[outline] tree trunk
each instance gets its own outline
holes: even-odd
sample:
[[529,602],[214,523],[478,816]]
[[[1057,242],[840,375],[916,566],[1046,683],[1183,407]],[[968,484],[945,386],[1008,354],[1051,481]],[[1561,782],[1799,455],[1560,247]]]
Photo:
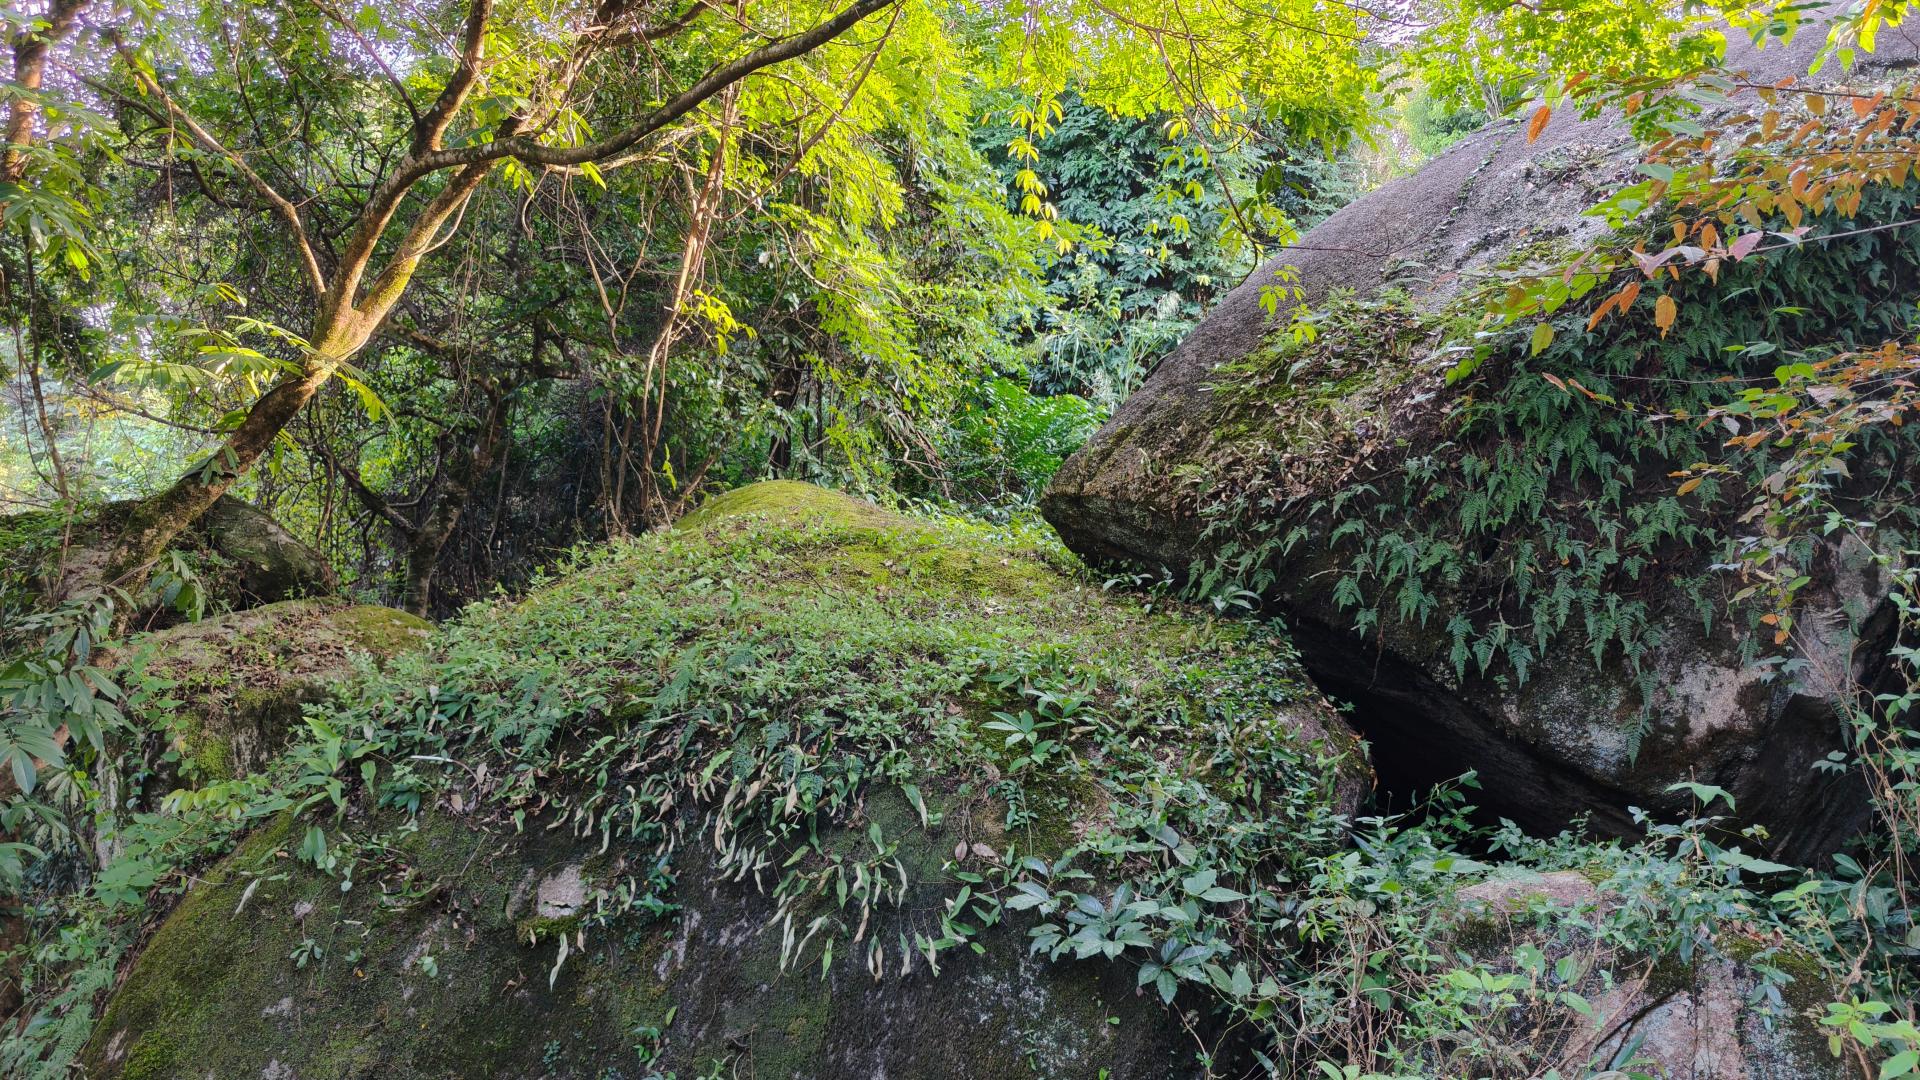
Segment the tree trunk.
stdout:
[[[358,274],[344,272],[322,297],[310,350],[299,373],[285,377],[263,396],[206,464],[180,478],[169,489],[142,503],[126,525],[107,568],[106,582],[131,591],[143,585],[150,566],[176,537],[245,474],[341,364],[361,349],[403,294],[432,237],[468,200],[493,166],[489,163],[461,169],[412,224],[394,257],[356,305],[353,291]],[[356,269],[363,270],[374,252],[368,244]]]
[[[0,156],[0,181],[18,185],[25,181],[29,157],[26,151],[34,140],[34,124],[39,112],[36,96],[42,88],[51,46],[70,34],[81,11],[88,6],[91,0],[53,0],[45,16],[46,26],[21,30],[11,41],[13,56],[13,84],[20,91],[12,96],[6,121],[4,154]],[[0,956],[27,942],[28,930],[17,896],[0,894]],[[0,1018],[12,1017],[23,1004],[18,964],[9,960],[0,964]],[[39,394],[37,365],[33,372],[36,401]],[[64,498],[64,470],[58,469]],[[13,840],[11,833],[0,833],[0,840]],[[0,789],[0,800],[11,793]],[[32,364],[39,363],[36,349]],[[3,787],[13,788],[9,778]]]
[[149,568],[174,539],[217,501],[248,470],[271,445],[276,436],[314,396],[341,361],[322,354],[309,360],[300,373],[286,377],[264,394],[220,448],[202,466],[182,476],[164,492],[142,502],[126,522],[104,576],[104,583],[132,591],[143,585]]
[[18,184],[25,175],[28,157],[25,151],[33,141],[35,120],[40,111],[36,96],[42,88],[51,46],[71,33],[79,14],[90,5],[91,0],[53,0],[45,16],[47,25],[37,31],[29,29],[16,34],[12,41],[14,66],[13,83],[24,92],[12,98],[6,125],[4,158],[0,158],[0,180]]
[[332,458],[330,452],[323,449],[355,498],[389,527],[406,553],[407,568],[403,604],[410,613],[427,618],[431,605],[431,590],[441,554],[472,499],[474,485],[493,468],[506,428],[510,390],[486,387],[489,404],[470,446],[455,450],[442,460],[440,489],[417,522],[410,520],[360,478],[356,468]]
[[508,414],[508,396],[507,392],[493,391],[488,409],[472,446],[464,452],[456,454],[447,471],[445,486],[409,539],[406,610],[423,618],[428,617],[433,579],[443,550],[471,501],[473,488],[492,468],[506,425]]

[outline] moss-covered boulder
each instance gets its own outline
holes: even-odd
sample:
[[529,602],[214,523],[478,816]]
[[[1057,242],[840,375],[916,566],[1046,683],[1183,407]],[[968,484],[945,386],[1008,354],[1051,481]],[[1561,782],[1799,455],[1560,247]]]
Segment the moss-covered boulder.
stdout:
[[330,595],[339,587],[331,566],[319,552],[295,537],[273,517],[250,503],[225,495],[194,524],[190,535],[222,559],[223,594],[236,606],[270,603],[288,599]]
[[[1875,229],[1907,218],[1914,190],[1872,190],[1855,221],[1811,221],[1812,234],[1842,234],[1706,274],[1650,281],[1632,314],[1588,325],[1605,287],[1551,316],[1552,341],[1535,349],[1534,322],[1476,335],[1505,274],[1559,271],[1607,233],[1589,205],[1635,179],[1642,147],[1619,118],[1583,119],[1563,108],[1534,140],[1518,120],[1495,122],[1408,177],[1383,186],[1335,214],[1221,302],[1056,477],[1041,506],[1070,548],[1096,560],[1169,569],[1203,587],[1251,587],[1284,614],[1313,675],[1331,695],[1355,703],[1384,779],[1408,788],[1477,768],[1491,808],[1539,832],[1583,818],[1611,833],[1635,832],[1630,806],[1683,817],[1693,797],[1681,780],[1725,787],[1743,818],[1771,829],[1770,851],[1791,860],[1819,859],[1843,846],[1866,820],[1864,786],[1833,764],[1849,737],[1832,704],[1885,669],[1893,624],[1884,554],[1898,552],[1917,524],[1914,435],[1872,438],[1852,463],[1873,548],[1854,539],[1795,549],[1806,577],[1791,647],[1775,647],[1778,614],[1734,595],[1758,579],[1726,572],[1755,528],[1745,514],[1783,452],[1772,444],[1728,450],[1724,427],[1690,422],[1743,385],[1771,385],[1782,356],[1836,342],[1866,347],[1912,336],[1920,251],[1914,230]],[[1731,47],[1728,64],[1762,86],[1805,73],[1821,36],[1810,32],[1789,46]],[[1845,75],[1853,85],[1881,85],[1914,60],[1915,45],[1902,41]],[[1738,96],[1694,119],[1736,144],[1748,99]],[[1685,490],[1670,474],[1705,461],[1726,467]],[[1656,328],[1652,293],[1678,298],[1675,324]],[[1275,273],[1292,268],[1304,310]]]
[[323,700],[334,686],[352,677],[360,657],[383,661],[425,645],[433,629],[430,623],[396,609],[334,600],[289,600],[231,613],[141,636],[103,661],[123,682],[140,687],[138,723],[156,739],[146,750],[143,786],[163,793],[178,781],[198,784],[228,780],[255,773],[301,729],[302,706]]
[[[202,595],[217,607],[241,609],[284,600],[332,595],[338,588],[337,579],[323,555],[292,535],[267,512],[229,494],[222,497],[173,544],[195,573]],[[106,564],[112,539],[134,504],[123,502],[103,506],[86,518],[70,521],[52,511],[34,511],[0,517],[0,614],[30,609],[49,593],[57,595],[73,583],[86,581]],[[143,624],[169,621],[166,613],[156,612],[141,620]]]
[[[403,657],[337,696],[316,739],[294,746],[262,828],[190,890],[145,947],[107,1006],[85,1057],[92,1077],[464,1077],[1153,1077],[1196,1075],[1196,1048],[1232,1056],[1190,983],[1169,1007],[1137,975],[1145,935],[1184,933],[1255,901],[1337,848],[1370,778],[1360,748],[1335,711],[1304,681],[1288,646],[1256,626],[1101,589],[1041,534],[903,517],[805,485],[770,482],[717,498],[680,526],[588,556],[520,601],[477,606],[444,628],[425,654]],[[1038,882],[1087,890],[1070,911],[1032,902]],[[1085,948],[1045,949],[1048,925],[1080,927]],[[311,790],[324,811],[297,818],[280,808]]]

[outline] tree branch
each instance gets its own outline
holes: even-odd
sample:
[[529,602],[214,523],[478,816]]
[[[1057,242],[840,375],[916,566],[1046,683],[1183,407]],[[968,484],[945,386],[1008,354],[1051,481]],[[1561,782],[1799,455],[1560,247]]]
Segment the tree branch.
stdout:
[[616,48],[634,44],[661,40],[686,30],[706,9],[706,5],[696,0],[684,13],[667,23],[642,27],[610,35],[598,43],[604,48]]
[[51,45],[67,36],[72,30],[79,15],[92,0],[53,0],[46,16],[47,26],[38,31],[29,26],[14,36],[12,43],[14,69],[12,82],[17,91],[11,96],[5,132],[5,152],[0,161],[0,181],[18,184],[24,175],[27,159],[25,151],[32,144],[34,122],[39,112],[37,96],[42,86]]
[[367,485],[354,468],[344,463],[322,444],[321,451],[328,461],[341,476],[349,489],[367,509],[384,520],[409,543],[413,540],[417,528],[376,492]]
[[184,128],[203,149],[225,158],[274,209],[289,227],[316,297],[325,296],[327,283],[315,250],[296,207],[238,154],[228,149],[170,97],[163,86],[153,77],[116,32],[109,30],[104,33],[138,83],[160,100],[169,115]]
[[421,122],[422,116],[403,82],[373,45],[350,19],[330,5],[319,0],[315,0],[315,6],[351,36],[385,76],[416,125]]
[[409,156],[416,157],[439,149],[446,130],[478,80],[485,59],[484,48],[485,30],[492,11],[492,0],[471,0],[466,18],[461,51],[454,71],[427,113],[416,120]]
[[803,33],[768,44],[719,67],[621,132],[602,140],[573,147],[548,147],[522,135],[499,138],[479,146],[431,150],[412,156],[376,189],[369,202],[368,220],[386,221],[413,184],[434,172],[513,159],[532,165],[567,167],[600,161],[620,154],[727,88],[761,69],[804,54],[827,43],[862,20],[900,0],[857,0],[837,15]]

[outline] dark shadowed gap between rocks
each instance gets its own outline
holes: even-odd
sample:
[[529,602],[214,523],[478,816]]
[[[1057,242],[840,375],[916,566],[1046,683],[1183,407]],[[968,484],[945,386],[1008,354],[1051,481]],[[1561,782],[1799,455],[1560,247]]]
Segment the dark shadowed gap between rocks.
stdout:
[[1434,787],[1473,771],[1480,786],[1465,791],[1475,825],[1493,826],[1510,819],[1532,836],[1551,836],[1584,819],[1590,832],[1601,835],[1638,835],[1627,808],[1630,799],[1539,755],[1535,750],[1503,734],[1423,672],[1390,653],[1371,649],[1350,633],[1308,620],[1292,619],[1288,625],[1307,672],[1324,694],[1348,708],[1347,721],[1367,740],[1376,777],[1373,813],[1403,814],[1419,810]]

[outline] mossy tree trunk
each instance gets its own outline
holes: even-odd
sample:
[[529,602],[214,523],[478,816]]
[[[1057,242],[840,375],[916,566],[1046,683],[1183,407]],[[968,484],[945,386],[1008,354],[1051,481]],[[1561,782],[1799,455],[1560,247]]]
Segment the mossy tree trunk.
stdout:
[[187,528],[200,518],[261,456],[284,427],[316,393],[345,357],[330,359],[317,356],[304,365],[299,375],[285,378],[260,399],[212,457],[159,494],[142,502],[130,515],[118,539],[104,577],[106,583],[137,590],[156,558]]

